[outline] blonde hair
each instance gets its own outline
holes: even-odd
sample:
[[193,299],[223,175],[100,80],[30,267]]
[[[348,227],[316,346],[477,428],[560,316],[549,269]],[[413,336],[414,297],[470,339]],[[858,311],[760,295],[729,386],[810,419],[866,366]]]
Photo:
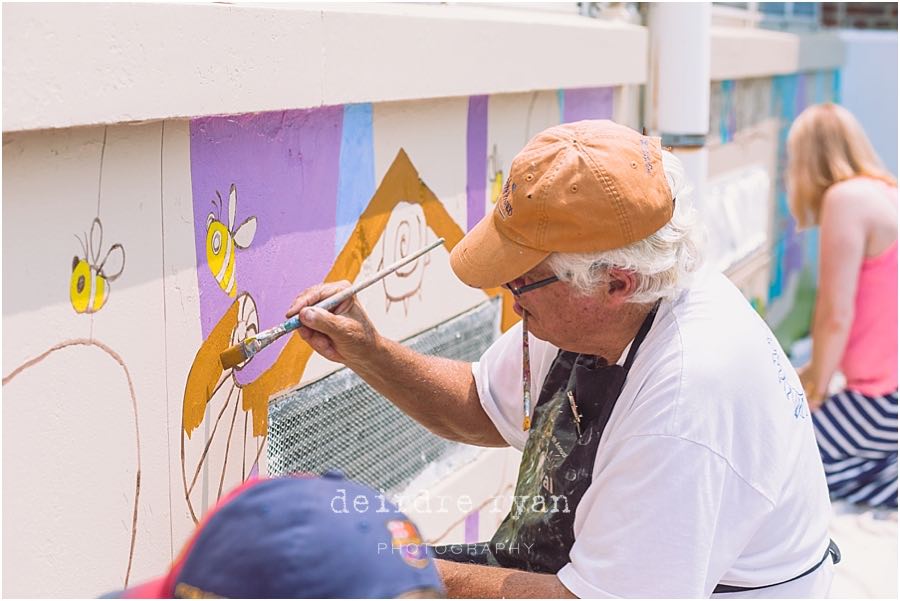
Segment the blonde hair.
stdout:
[[824,193],[834,184],[856,177],[864,176],[874,178],[896,186],[896,180],[884,167],[874,150],[862,127],[853,115],[843,107],[832,103],[809,106],[797,117],[791,127],[787,140],[788,160],[788,204],[799,230],[818,224]]

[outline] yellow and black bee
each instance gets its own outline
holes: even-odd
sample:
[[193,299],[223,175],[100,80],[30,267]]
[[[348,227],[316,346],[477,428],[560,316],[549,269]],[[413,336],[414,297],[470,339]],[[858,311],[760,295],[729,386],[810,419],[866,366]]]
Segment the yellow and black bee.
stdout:
[[[109,298],[110,284],[121,275],[125,264],[125,252],[123,246],[118,243],[112,245],[100,262],[99,258],[102,247],[102,225],[99,218],[94,218],[89,236],[82,240],[76,236],[82,245],[83,257],[73,256],[72,273],[70,280],[70,302],[77,313],[94,313],[100,310]],[[118,269],[114,268],[118,260]]]
[[212,274],[223,291],[231,297],[235,297],[237,292],[235,277],[235,247],[244,249],[249,246],[255,235],[257,224],[257,217],[251,217],[245,220],[238,228],[234,228],[237,199],[236,187],[233,183],[230,188],[227,226],[221,221],[221,211],[223,203],[220,193],[216,192],[219,202],[218,209],[219,214],[209,213],[207,220],[206,253],[208,265]]

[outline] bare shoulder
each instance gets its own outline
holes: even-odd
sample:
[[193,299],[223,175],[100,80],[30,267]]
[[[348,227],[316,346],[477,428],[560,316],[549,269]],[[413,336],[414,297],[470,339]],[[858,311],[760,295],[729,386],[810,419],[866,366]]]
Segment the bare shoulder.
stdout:
[[870,183],[859,178],[856,178],[837,183],[828,188],[823,196],[821,208],[821,222],[835,221],[844,224],[861,220],[867,211],[868,199],[872,192]]
[[861,177],[847,180],[834,184],[825,192],[822,202],[822,218],[839,219],[843,223],[865,221],[876,213],[883,211],[886,207],[884,202],[886,193],[893,193],[896,197],[896,188],[888,187],[880,181]]
[[872,195],[876,190],[876,182],[867,178],[855,177],[834,184],[827,189],[824,196],[823,201],[827,203],[836,204],[840,204],[851,199],[861,199]]
[[823,198],[820,217],[820,223],[824,244],[829,242],[840,246],[843,253],[851,244],[859,244],[865,257],[877,256],[897,240],[897,188],[875,179],[859,177],[844,181],[829,187]]

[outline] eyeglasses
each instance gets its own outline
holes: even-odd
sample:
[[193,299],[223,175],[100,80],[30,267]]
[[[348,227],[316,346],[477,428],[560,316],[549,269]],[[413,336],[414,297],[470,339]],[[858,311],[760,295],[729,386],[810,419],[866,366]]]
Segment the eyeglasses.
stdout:
[[559,277],[554,275],[530,284],[517,288],[505,283],[504,287],[508,289],[515,297],[518,297],[525,293],[559,281]]

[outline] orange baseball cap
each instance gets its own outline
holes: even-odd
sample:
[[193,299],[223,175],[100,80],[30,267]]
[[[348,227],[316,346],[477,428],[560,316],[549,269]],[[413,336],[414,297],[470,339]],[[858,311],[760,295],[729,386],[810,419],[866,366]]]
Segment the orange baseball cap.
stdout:
[[553,252],[581,253],[603,251],[622,247],[648,237],[672,219],[674,202],[663,168],[660,140],[607,120],[589,120],[557,125],[537,134],[513,160],[508,179],[492,213],[484,217],[452,250],[450,260],[453,271],[467,285],[479,288],[495,287],[516,279],[537,265]]

